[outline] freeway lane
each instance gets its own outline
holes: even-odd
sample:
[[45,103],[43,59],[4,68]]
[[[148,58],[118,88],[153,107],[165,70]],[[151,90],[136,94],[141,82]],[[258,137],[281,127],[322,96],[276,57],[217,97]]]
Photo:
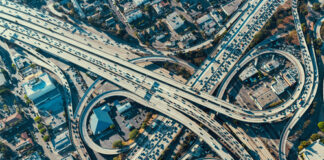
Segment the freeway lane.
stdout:
[[[37,34],[31,33],[33,34],[37,37],[39,37],[37,38],[41,37],[45,39],[48,39],[46,38],[42,35],[41,34]],[[15,35],[16,38],[23,38],[24,40],[24,37],[20,35],[18,37],[18,33],[14,33],[11,35]],[[241,146],[237,147],[239,148],[238,151],[241,152],[245,150],[241,149],[244,147]],[[35,45],[36,44],[41,44],[38,42],[34,42],[33,44]],[[72,58],[68,58],[67,56],[61,56],[64,57],[70,60]],[[50,50],[49,52],[54,53],[53,50],[54,49],[53,47],[51,52]],[[48,49],[52,47],[50,46],[46,47],[44,47]],[[248,153],[246,152],[242,155],[248,155]],[[62,50],[61,53],[59,52],[61,51],[56,51],[59,53],[62,54]],[[229,137],[229,139],[233,139],[233,137]],[[240,145],[239,144],[237,141],[236,144],[236,145]],[[30,39],[27,37],[28,40],[32,40]],[[211,124],[215,123],[216,122],[212,122]],[[235,144],[230,145],[232,146],[235,145]],[[215,126],[213,125],[208,125],[211,126]],[[221,136],[222,138],[225,136]],[[199,112],[198,115],[200,114]],[[5,37],[7,37],[6,35]],[[95,73],[97,73],[96,71]]]
[[[67,57],[61,55],[64,49],[66,53],[71,52],[78,55],[79,59],[84,59],[84,55],[90,62],[97,62],[107,64],[105,68],[110,70],[116,74],[122,74],[123,77],[130,78],[136,83],[140,83],[143,87],[151,88],[154,82],[158,80],[160,85],[159,89],[163,90],[170,93],[176,94],[190,100],[194,101],[199,104],[207,107],[215,111],[243,121],[250,121],[254,122],[263,123],[266,116],[272,116],[268,121],[273,121],[277,119],[271,115],[276,115],[276,113],[270,112],[265,115],[258,115],[258,113],[255,113],[248,110],[241,109],[234,105],[204,93],[203,92],[199,95],[198,95],[188,87],[175,81],[140,67],[107,54],[97,52],[90,47],[79,44],[79,47],[72,47],[74,46],[78,46],[77,42],[67,40],[69,44],[73,43],[73,46],[65,44],[65,42],[61,41],[57,41],[56,38],[64,39],[64,37],[49,32],[47,36],[46,36],[41,33],[32,31],[33,29],[26,31],[24,27],[21,27],[7,21],[2,21],[2,25],[11,30],[5,30],[3,35],[3,37],[10,39],[19,39],[22,41],[27,41],[33,45],[47,51],[52,54],[58,53],[55,55],[64,59]],[[52,45],[45,47],[43,43],[39,41],[39,39]],[[29,23],[29,27],[37,28],[39,30],[43,29]],[[103,57],[100,58],[95,55],[89,55],[90,52],[98,54]],[[19,19],[13,18],[16,22],[27,23]],[[88,50],[89,52],[84,51],[78,48],[81,47]],[[57,47],[61,49],[54,53],[53,51]],[[117,63],[118,61],[126,65],[121,66]],[[3,17],[14,18],[3,14],[2,19]],[[113,60],[106,61],[108,58]],[[118,69],[116,68],[117,64],[119,65]],[[145,76],[140,73],[146,73]],[[23,32],[22,36],[19,32]],[[35,37],[35,39],[31,39],[31,37]],[[34,41],[32,44],[30,40]],[[24,38],[28,35],[27,39]],[[4,35],[4,34],[8,34],[8,36]],[[242,118],[246,116],[246,119]],[[10,31],[13,30],[14,32]],[[166,82],[167,84],[163,83]]]
[[[243,23],[237,23],[241,20],[237,20],[235,24],[232,28],[232,30],[228,32],[234,32],[234,34],[227,34],[232,37],[225,37],[230,39],[228,40],[230,41],[226,41],[225,44],[222,44],[220,45],[222,49],[219,51],[218,55],[222,53],[226,48],[234,39],[236,36],[241,30],[244,26],[245,26],[246,22],[250,20],[251,16],[253,17],[256,12],[259,8],[259,7],[263,5],[265,1],[253,1],[252,4],[248,4],[248,6],[246,9],[247,12],[243,13],[241,17],[243,21]],[[204,69],[203,69],[201,74],[199,74],[198,78],[193,82],[192,86],[195,86],[196,84],[204,75],[208,69],[205,69],[208,68],[209,68],[213,61],[214,63],[215,59],[213,59],[212,58],[211,63],[207,64],[207,67]],[[245,18],[245,15],[247,15],[247,18]],[[235,26],[239,26],[238,29]],[[253,7],[251,7],[255,5],[257,6]],[[248,11],[253,10],[250,12]]]
[[304,35],[302,29],[299,17],[298,9],[297,4],[297,0],[293,0],[292,3],[292,11],[294,19],[294,22],[298,37],[299,41],[300,41],[302,54],[304,61],[306,73],[308,73],[308,76],[306,78],[306,87],[305,85],[304,90],[307,94],[303,96],[303,98],[305,102],[304,104],[298,104],[301,106],[294,115],[289,121],[285,127],[285,128],[280,137],[279,152],[279,156],[280,160],[285,160],[287,157],[286,143],[287,143],[290,132],[297,123],[299,120],[311,105],[313,100],[315,97],[317,91],[319,78],[317,64],[313,46],[313,44],[309,44],[312,46],[311,51],[309,51]]
[[[122,84],[121,86],[129,86],[129,88],[128,89],[138,94],[144,95],[147,91],[142,91],[146,89],[144,88],[136,88],[136,86],[134,86],[134,83],[123,78],[115,79],[111,76],[100,71],[102,69],[86,61],[80,60],[78,60],[68,55],[65,55],[63,56],[70,60],[77,65],[85,65],[89,66],[90,70],[105,78],[115,83],[117,82],[122,83],[122,82],[126,84]],[[198,136],[199,136],[206,141],[207,145],[208,143],[212,149],[218,153],[221,151],[225,150],[221,145],[216,148],[215,147],[213,142],[215,141],[210,139],[212,139],[212,138],[209,134],[205,133],[200,134],[200,132],[199,131]],[[27,46],[22,42],[16,41],[13,42],[15,43],[23,46]],[[189,125],[198,125],[193,122]],[[202,131],[201,132],[205,131],[201,129],[198,129]],[[56,52],[52,50],[53,52],[51,53],[56,53]],[[189,122],[190,119],[186,121]],[[176,113],[178,112],[174,112],[172,113]]]
[[175,57],[159,56],[147,56],[145,57],[141,57],[129,60],[129,62],[136,63],[151,62],[168,62],[177,64],[187,69],[189,72],[194,73],[196,69],[196,66],[185,61],[181,59]]
[[111,38],[104,35],[97,35],[97,33],[92,33],[90,27],[89,31],[79,27],[49,16],[43,13],[33,9],[28,8],[22,5],[16,4],[12,2],[4,0],[0,0],[0,10],[1,10],[8,14],[13,15],[20,19],[27,20],[31,23],[35,24],[56,33],[79,42],[88,45],[89,43],[92,47],[107,53],[112,54],[118,53],[120,57],[127,58],[129,52],[144,54],[158,54],[153,52],[142,49],[135,48],[131,46],[125,44],[121,44],[116,42]]
[[74,113],[73,118],[76,119],[77,119],[80,114],[81,116],[81,112],[82,112],[84,108],[83,108],[88,101],[91,95],[96,88],[96,87],[102,83],[103,83],[104,80],[100,78],[96,79],[93,83],[86,91],[80,100],[75,110],[74,109]]
[[[252,40],[254,35],[260,30],[267,20],[274,12],[278,6],[282,1],[270,0],[265,1],[255,1],[249,2],[251,6],[245,14],[229,31],[215,51],[203,64],[190,81],[193,87],[199,90],[203,90],[207,92],[212,92],[218,84],[226,74],[227,70],[230,70],[231,68],[239,58],[242,53],[246,50],[249,44]],[[196,83],[199,81],[201,83]]]

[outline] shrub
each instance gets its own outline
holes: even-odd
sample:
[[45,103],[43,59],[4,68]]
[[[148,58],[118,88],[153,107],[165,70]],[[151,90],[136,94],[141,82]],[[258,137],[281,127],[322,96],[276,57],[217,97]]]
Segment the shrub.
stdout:
[[43,138],[44,141],[47,142],[49,141],[50,137],[49,135],[45,135]]
[[136,138],[138,134],[138,130],[137,129],[133,129],[129,134],[129,138],[132,139]]
[[39,123],[41,120],[42,119],[38,116],[36,116],[34,120],[35,122]]
[[37,126],[38,130],[39,129],[43,128],[44,125],[41,123],[40,122]]
[[39,130],[41,134],[44,134],[46,130],[46,128],[42,128]]
[[310,138],[312,141],[315,141],[320,138],[320,135],[315,133],[316,134],[312,134]]
[[123,145],[121,140],[116,140],[118,141],[113,142],[113,147],[116,148],[121,148]]
[[319,121],[318,126],[321,131],[324,131],[324,121],[320,122]]

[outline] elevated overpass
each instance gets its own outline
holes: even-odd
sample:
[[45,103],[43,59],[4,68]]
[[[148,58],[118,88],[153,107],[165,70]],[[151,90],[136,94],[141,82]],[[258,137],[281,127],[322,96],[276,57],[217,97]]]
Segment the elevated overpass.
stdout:
[[[277,121],[286,117],[286,113],[293,112],[293,110],[286,110],[283,112],[271,112],[261,113],[244,109],[207,94],[209,93],[200,92],[192,88],[153,72],[140,67],[120,58],[114,49],[110,49],[105,52],[97,46],[93,46],[70,38],[66,35],[66,32],[62,35],[43,25],[39,25],[38,21],[42,21],[43,18],[38,16],[31,16],[26,19],[20,17],[20,13],[28,11],[18,11],[4,5],[2,0],[0,11],[1,12],[0,21],[0,36],[14,44],[24,47],[30,45],[50,54],[62,60],[68,61],[95,73],[104,78],[124,88],[135,95],[142,98],[149,104],[163,103],[166,106],[156,108],[168,114],[170,113],[164,110],[167,109],[177,111],[167,116],[172,117],[174,113],[183,112],[192,117],[206,122],[202,124],[209,127],[215,122],[203,113],[196,109],[197,107],[191,105],[189,101],[194,102],[200,105],[227,116],[242,121],[256,123],[261,123]],[[220,152],[215,145],[219,142],[212,140],[208,144],[216,151]],[[211,140],[208,134],[204,134],[203,139],[207,141]],[[306,85],[310,81],[306,79]]]
[[[131,99],[142,105],[150,108],[166,115],[182,124],[188,128],[189,128],[206,142],[210,146],[211,146],[214,151],[224,159],[233,159],[231,155],[226,151],[226,149],[211,136],[207,132],[194,122],[176,110],[170,107],[164,106],[166,104],[160,104],[160,102],[156,103],[149,102],[138,96],[132,93],[127,91],[118,90],[116,91],[109,91],[95,97],[88,105],[83,112],[80,118],[80,126],[79,124],[81,136],[86,144],[92,149],[98,153],[107,154],[118,154],[130,148],[136,146],[133,143],[130,147],[122,149],[109,149],[103,148],[92,141],[88,134],[87,129],[87,117],[89,117],[90,112],[93,108],[100,100],[111,97],[116,96],[122,97],[126,97]],[[159,107],[162,105],[164,107]]]
[[317,90],[318,86],[319,77],[316,59],[313,47],[313,44],[309,44],[312,46],[311,51],[308,48],[302,29],[299,17],[298,8],[297,4],[298,0],[293,0],[292,3],[292,11],[294,19],[294,22],[298,37],[299,41],[301,45],[302,56],[304,60],[305,68],[305,73],[309,73],[306,77],[306,85],[303,90],[304,93],[303,98],[305,102],[306,103],[300,104],[298,104],[300,107],[294,115],[289,121],[285,127],[283,132],[281,133],[279,147],[279,156],[280,160],[285,160],[287,157],[287,151],[286,146],[288,139],[288,137],[291,131],[295,125],[311,105],[313,100],[314,100]]
[[[182,97],[188,100],[191,100],[210,109],[238,120],[250,122],[261,123],[278,120],[281,120],[275,116],[278,113],[268,113],[265,115],[261,115],[252,111],[241,109],[234,105],[214,97],[203,92],[198,93],[189,87],[188,87],[173,80],[147,70],[140,67],[124,61],[116,57],[109,54],[106,54],[96,49],[65,37],[51,32],[46,31],[46,29],[36,25],[32,24],[10,15],[4,14],[2,17],[2,37],[6,38],[15,42],[15,43],[19,42],[28,43],[50,53],[55,56],[60,57],[65,60],[76,59],[78,62],[82,59],[92,63],[96,63],[101,67],[93,67],[99,70],[107,71],[113,74],[119,73],[115,76],[121,76],[133,81],[134,85],[140,85],[144,87],[151,88],[155,81],[159,81],[161,93],[163,89],[167,89],[168,94],[172,93]],[[82,66],[90,71],[90,67]],[[115,68],[118,63],[120,70]],[[118,83],[115,79],[111,81]],[[28,31],[24,28],[28,26]],[[88,52],[95,53],[90,55]],[[263,119],[268,117],[268,120]],[[25,27],[20,27],[21,25]]]

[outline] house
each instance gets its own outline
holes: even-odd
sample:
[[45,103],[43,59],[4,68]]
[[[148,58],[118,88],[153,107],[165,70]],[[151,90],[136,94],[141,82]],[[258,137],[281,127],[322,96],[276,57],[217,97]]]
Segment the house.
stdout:
[[32,146],[34,145],[32,139],[28,136],[27,132],[23,132],[22,134],[21,132],[21,138],[20,136],[19,141],[16,145],[16,150],[19,151],[23,150],[28,146]]

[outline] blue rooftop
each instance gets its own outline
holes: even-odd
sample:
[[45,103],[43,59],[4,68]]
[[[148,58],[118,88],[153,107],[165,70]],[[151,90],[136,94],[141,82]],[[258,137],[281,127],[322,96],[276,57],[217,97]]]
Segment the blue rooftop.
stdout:
[[93,113],[90,117],[90,127],[94,135],[99,134],[103,131],[109,127],[110,127],[110,125],[114,124],[109,114],[108,115],[109,107],[108,105],[104,105],[104,106],[97,108],[93,110]]

